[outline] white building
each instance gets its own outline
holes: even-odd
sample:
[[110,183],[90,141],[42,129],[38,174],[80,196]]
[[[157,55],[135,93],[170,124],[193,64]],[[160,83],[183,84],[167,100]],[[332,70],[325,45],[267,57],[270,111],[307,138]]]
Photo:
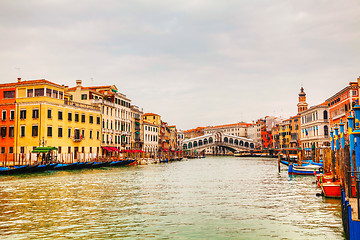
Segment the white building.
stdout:
[[204,129],[204,134],[211,134],[216,132],[220,132],[226,134],[242,137],[246,137],[247,133],[247,127],[251,124],[247,123],[234,123],[236,124],[231,124],[215,126],[208,127]]
[[315,147],[330,146],[330,138],[328,108],[328,104],[325,103],[312,107],[302,112],[300,116],[301,120],[301,136],[300,140],[303,148],[312,148],[312,145],[315,144]]
[[256,147],[261,147],[262,143],[261,134],[261,129],[265,126],[266,122],[264,119],[260,119],[256,121],[258,122],[252,124],[247,127],[247,138],[254,140]]
[[159,143],[158,145],[159,137],[158,139],[159,133],[159,127],[156,125],[146,121],[143,121],[144,136],[144,140],[143,151],[154,153],[158,151],[158,149]]

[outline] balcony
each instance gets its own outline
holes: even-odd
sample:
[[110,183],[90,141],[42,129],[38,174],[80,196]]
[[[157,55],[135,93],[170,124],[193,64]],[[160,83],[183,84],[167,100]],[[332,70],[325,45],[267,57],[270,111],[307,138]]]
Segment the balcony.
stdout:
[[84,139],[80,138],[74,138],[73,141],[76,142],[80,142]]

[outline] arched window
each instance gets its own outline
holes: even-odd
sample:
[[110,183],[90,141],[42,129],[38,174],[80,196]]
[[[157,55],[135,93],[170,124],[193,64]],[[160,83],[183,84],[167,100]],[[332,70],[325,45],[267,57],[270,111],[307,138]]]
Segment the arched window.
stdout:
[[245,142],[245,147],[249,147],[249,143],[247,142]]
[[226,137],[224,138],[224,142],[228,143],[226,142],[228,142],[228,138]]
[[328,119],[328,113],[325,109],[323,113],[324,120]]
[[254,143],[250,143],[250,148],[254,148]]
[[329,135],[328,127],[326,124],[324,127],[324,135],[327,136]]
[[236,138],[234,142],[237,146],[239,143],[237,139]]
[[233,144],[233,139],[231,137],[229,140],[230,145],[231,144]]
[[209,143],[212,143],[213,142],[213,138],[211,136],[209,139]]
[[195,140],[193,143],[194,148],[195,147],[199,146],[198,145],[198,144]]
[[201,140],[199,140],[199,144],[198,142],[199,146],[201,146],[203,145],[203,141]]
[[205,138],[203,142],[203,143],[205,146],[208,142],[209,141]]
[[239,144],[240,146],[244,146],[244,142],[241,140]]
[[192,148],[192,143],[190,142],[189,141],[188,146],[189,149]]
[[187,148],[187,144],[183,144],[183,149],[186,150]]

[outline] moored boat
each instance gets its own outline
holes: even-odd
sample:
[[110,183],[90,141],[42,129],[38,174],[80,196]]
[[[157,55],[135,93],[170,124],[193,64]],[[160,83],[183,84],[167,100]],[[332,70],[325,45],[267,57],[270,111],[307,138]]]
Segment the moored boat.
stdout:
[[304,166],[296,166],[292,164],[289,165],[288,174],[291,175],[312,175],[320,173],[322,171],[322,167],[321,166],[309,164]]

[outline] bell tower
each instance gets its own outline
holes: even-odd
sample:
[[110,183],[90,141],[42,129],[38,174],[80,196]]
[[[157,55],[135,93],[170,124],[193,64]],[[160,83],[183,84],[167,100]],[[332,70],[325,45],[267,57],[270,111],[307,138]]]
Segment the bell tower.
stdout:
[[299,101],[297,105],[298,109],[298,114],[299,114],[304,111],[308,109],[308,104],[306,102],[306,92],[305,94],[304,89],[305,88],[301,87],[299,95]]

